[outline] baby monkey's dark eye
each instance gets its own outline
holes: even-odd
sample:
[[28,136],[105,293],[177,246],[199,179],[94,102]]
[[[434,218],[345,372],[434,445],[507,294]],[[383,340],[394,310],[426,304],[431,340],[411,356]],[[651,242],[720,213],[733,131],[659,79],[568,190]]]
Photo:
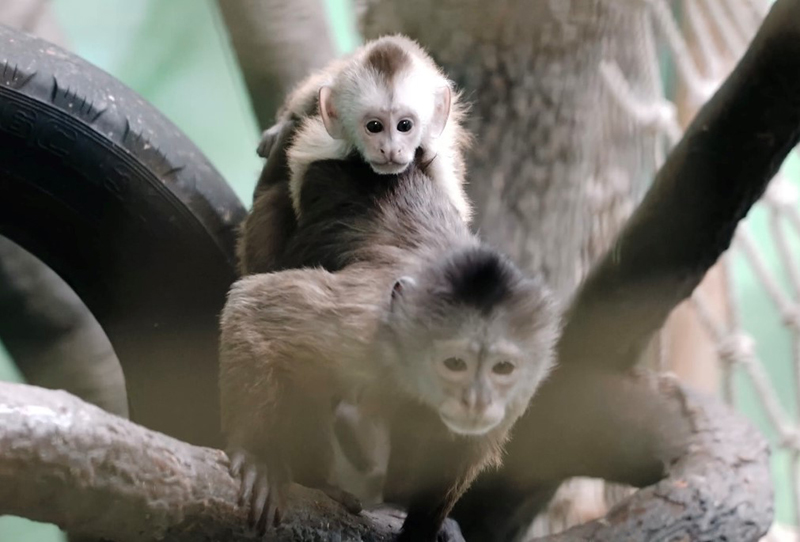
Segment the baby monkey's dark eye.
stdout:
[[404,119],[398,122],[397,129],[400,132],[406,132],[410,131],[413,127],[413,122],[408,119]]
[[514,364],[508,361],[501,361],[493,366],[492,371],[496,374],[503,375],[507,375],[513,372],[515,368]]
[[462,372],[467,369],[467,365],[465,361],[459,358],[452,357],[444,360],[443,365],[449,370],[455,372]]
[[366,123],[366,127],[367,131],[371,133],[380,133],[383,129],[382,123],[376,120],[372,120]]

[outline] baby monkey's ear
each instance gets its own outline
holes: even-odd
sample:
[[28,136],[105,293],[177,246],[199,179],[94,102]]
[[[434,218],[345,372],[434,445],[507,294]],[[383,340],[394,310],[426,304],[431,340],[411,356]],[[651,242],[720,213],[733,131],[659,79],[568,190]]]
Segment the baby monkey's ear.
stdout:
[[326,130],[333,139],[344,139],[344,129],[340,118],[333,104],[332,97],[332,89],[328,86],[322,86],[319,91],[319,110]]
[[402,302],[404,295],[407,295],[410,289],[416,286],[416,281],[412,278],[408,276],[402,276],[393,284],[391,295],[391,302],[390,307],[392,311],[396,310],[398,304]]
[[444,130],[450,113],[451,103],[451,90],[449,86],[444,86],[436,89],[434,100],[434,109],[429,132],[432,137],[439,137]]

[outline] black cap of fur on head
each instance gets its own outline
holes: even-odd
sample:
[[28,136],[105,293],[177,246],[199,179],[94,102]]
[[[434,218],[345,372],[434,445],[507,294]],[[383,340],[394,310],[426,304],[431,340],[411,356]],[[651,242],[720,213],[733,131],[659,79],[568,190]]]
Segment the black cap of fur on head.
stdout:
[[499,305],[509,300],[513,294],[513,287],[522,277],[518,269],[504,256],[486,247],[477,246],[464,249],[449,255],[442,264],[442,291],[436,292],[447,297],[449,302],[473,308],[486,315]]
[[452,322],[453,308],[472,309],[486,318],[498,310],[537,310],[546,296],[539,283],[527,279],[521,271],[505,256],[487,247],[472,244],[448,251],[430,260],[412,276],[402,276],[395,283],[392,291],[391,314],[404,315],[413,321],[430,323],[443,320]]
[[398,278],[394,285],[386,321],[387,329],[402,341],[422,337],[427,332],[437,335],[452,336],[475,325],[482,325],[473,316],[493,322],[496,317],[506,326],[503,332],[526,341],[537,337],[534,332],[557,321],[556,308],[546,285],[537,278],[528,277],[506,256],[485,246],[471,244],[448,250],[435,256],[431,253],[415,272]]

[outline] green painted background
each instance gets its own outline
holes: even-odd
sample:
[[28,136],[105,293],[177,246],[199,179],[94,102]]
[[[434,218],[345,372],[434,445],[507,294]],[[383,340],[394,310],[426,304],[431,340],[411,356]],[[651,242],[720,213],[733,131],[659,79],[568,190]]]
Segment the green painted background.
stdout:
[[[252,189],[261,165],[255,153],[258,132],[235,60],[220,22],[215,3],[210,0],[54,0],[56,11],[75,52],[118,78],[141,94],[180,127],[196,143],[234,188],[239,197],[249,206]],[[784,405],[794,405],[793,372],[790,354],[790,337],[773,306],[745,262],[738,259],[735,271],[736,293],[743,307],[743,322],[757,338],[759,354],[766,363],[769,374]],[[0,542],[54,542],[64,538],[56,528],[16,518],[4,517],[0,519]],[[328,14],[334,29],[337,48],[340,52],[352,49],[360,41],[353,29],[349,0],[327,0]],[[790,502],[788,457],[783,453],[775,455],[773,462],[778,501],[777,513],[780,521],[793,522]],[[737,384],[740,407],[772,437],[758,401],[746,380],[739,378]],[[779,268],[763,209],[757,209],[750,218],[760,245],[765,251],[774,269]],[[19,376],[0,346],[0,379],[19,380]],[[800,178],[795,163],[788,165],[794,179]],[[800,254],[800,244],[794,242],[795,255]]]

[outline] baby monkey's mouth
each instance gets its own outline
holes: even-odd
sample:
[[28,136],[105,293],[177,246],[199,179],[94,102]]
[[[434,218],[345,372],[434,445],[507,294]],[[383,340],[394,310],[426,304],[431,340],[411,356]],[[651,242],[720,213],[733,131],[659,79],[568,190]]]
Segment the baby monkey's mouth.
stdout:
[[370,164],[372,168],[376,173],[381,174],[397,174],[401,173],[409,166],[410,162],[399,163],[392,161],[388,161],[383,163],[375,162],[371,162]]

